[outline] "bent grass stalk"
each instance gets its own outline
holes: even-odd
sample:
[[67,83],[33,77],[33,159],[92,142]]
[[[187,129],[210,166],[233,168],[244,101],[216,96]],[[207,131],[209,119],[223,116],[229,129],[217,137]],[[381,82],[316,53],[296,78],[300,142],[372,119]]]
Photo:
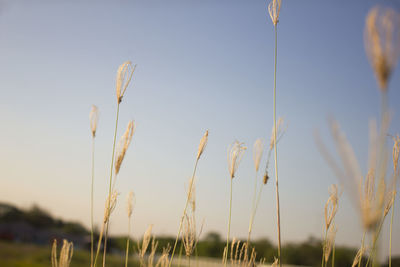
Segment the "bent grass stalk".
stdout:
[[181,218],[177,236],[175,241],[171,256],[170,262],[169,263],[169,267],[171,266],[178,241],[182,230],[183,223],[189,202],[190,198],[190,193],[192,189],[198,164],[199,158],[199,156],[196,160],[192,176],[192,178],[190,181],[189,189],[185,205],[182,216]]
[[196,172],[199,160],[201,156],[204,151],[208,141],[208,131],[207,129],[205,133],[203,136],[200,141],[200,143],[198,149],[198,153],[197,153],[195,165],[193,171],[192,177],[190,180],[189,189],[188,187],[188,192],[184,209],[181,218],[177,236],[174,245],[171,255],[171,258],[168,266],[171,267],[174,255],[176,248],[182,229],[183,223],[187,210],[193,188],[195,177]]

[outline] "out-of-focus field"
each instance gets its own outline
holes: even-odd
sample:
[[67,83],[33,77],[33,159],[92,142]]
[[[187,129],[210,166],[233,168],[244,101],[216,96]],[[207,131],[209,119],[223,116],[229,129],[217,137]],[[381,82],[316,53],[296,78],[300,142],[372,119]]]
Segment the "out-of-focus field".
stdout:
[[[0,241],[0,267],[47,267],[51,266],[51,261],[50,257],[51,249],[50,243],[48,246],[41,246],[28,244],[16,243],[11,243]],[[71,266],[76,267],[85,267],[90,266],[90,253],[85,251],[75,250],[72,259]],[[125,265],[124,256],[107,255],[107,267],[120,267]],[[132,267],[138,266],[132,259],[128,265]]]

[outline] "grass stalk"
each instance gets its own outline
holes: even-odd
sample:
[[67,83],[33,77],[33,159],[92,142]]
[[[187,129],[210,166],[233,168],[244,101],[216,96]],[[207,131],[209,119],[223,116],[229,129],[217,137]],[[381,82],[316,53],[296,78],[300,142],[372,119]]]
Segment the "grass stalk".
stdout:
[[366,265],[367,267],[371,260],[372,258],[372,263],[375,263],[376,258],[375,260],[376,248],[377,242],[382,228],[384,220],[384,218],[382,218],[378,227],[374,234],[372,242],[372,246],[371,251],[369,254]]
[[[392,247],[392,229],[394,213],[395,201],[396,200],[393,200],[393,204],[391,210],[392,208],[391,213],[390,229],[389,242],[389,267],[391,267],[391,263]],[[394,183],[394,186],[396,186],[396,183]]]
[[275,34],[275,39],[274,72],[274,97],[273,104],[274,110],[273,114],[274,126],[274,156],[275,166],[276,188],[276,197],[277,219],[278,241],[278,256],[279,266],[282,267],[281,260],[281,241],[280,220],[280,210],[279,195],[278,180],[278,176],[277,149],[277,138],[276,117],[276,84],[277,62],[277,25],[274,26]]
[[335,261],[335,241],[333,242],[332,255],[332,267],[334,267]]
[[92,140],[92,166],[91,171],[92,175],[91,184],[91,267],[93,267],[94,261],[94,238],[93,233],[94,229],[93,208],[94,190],[94,170],[95,152],[95,139],[93,135]]
[[199,157],[197,157],[194,168],[192,176],[192,178],[190,181],[190,183],[186,201],[182,216],[181,217],[180,223],[178,231],[172,252],[170,261],[168,266],[171,267],[174,255],[179,238],[182,230],[183,223],[187,209],[189,203],[190,195],[191,191],[192,193],[192,189],[196,172],[199,159]]
[[[361,244],[361,250],[363,250],[364,246],[365,238],[366,234],[366,230],[364,230],[364,231]],[[362,258],[361,258],[358,263],[358,267],[362,266],[361,265]]]
[[128,222],[129,220],[128,229],[128,234],[127,238],[126,251],[125,263],[125,267],[129,266],[128,265],[128,260],[129,250],[129,246],[131,225],[131,219],[129,216]]
[[[115,152],[116,140],[118,124],[119,116],[120,103],[118,102],[117,106],[116,121],[115,126],[113,143],[112,152],[112,156],[110,168],[109,190],[108,194],[109,198],[111,196],[112,184],[113,172],[114,160]],[[107,241],[109,226],[109,219],[106,223],[106,226],[104,238],[104,242],[103,261],[103,267],[105,267],[106,250],[107,246]],[[108,209],[110,209],[110,201],[108,204]]]
[[102,239],[104,231],[105,223],[102,224],[102,229],[101,229],[98,241],[96,254],[95,257],[94,262],[94,266],[96,266],[98,257],[100,250]]
[[253,194],[252,208],[250,216],[249,226],[247,240],[247,244],[249,248],[250,245],[250,238],[252,230],[253,223],[254,217],[256,211],[257,193],[257,179],[258,173],[256,172],[255,178],[254,195]]
[[231,177],[230,182],[230,194],[229,211],[228,227],[227,236],[226,252],[225,256],[224,265],[226,267],[227,265],[228,256],[229,248],[229,241],[230,233],[231,221],[232,203],[232,188],[233,180]]
[[327,240],[327,236],[328,230],[327,228],[325,231],[325,237],[323,241],[323,244],[322,249],[323,247],[322,253],[322,257],[321,266],[324,267],[325,265],[325,248]]

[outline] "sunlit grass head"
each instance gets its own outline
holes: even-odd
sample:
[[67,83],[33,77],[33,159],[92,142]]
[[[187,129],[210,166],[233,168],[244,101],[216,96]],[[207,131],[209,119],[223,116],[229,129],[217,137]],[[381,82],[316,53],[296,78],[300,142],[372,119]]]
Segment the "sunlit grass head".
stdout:
[[136,67],[136,65],[132,66],[132,63],[129,61],[125,62],[119,66],[117,73],[116,84],[116,94],[118,103],[120,103],[130,82]]
[[383,8],[378,6],[371,9],[366,18],[365,34],[364,35],[366,52],[378,82],[380,89],[385,91],[387,89],[389,80],[398,60],[400,49],[399,45],[400,43],[400,31],[399,27],[400,19],[399,14],[391,8]]
[[245,150],[247,149],[244,145],[244,143],[241,143],[237,141],[236,141],[230,145],[228,149],[228,168],[229,170],[230,178],[233,179],[235,175],[235,173],[242,158]]

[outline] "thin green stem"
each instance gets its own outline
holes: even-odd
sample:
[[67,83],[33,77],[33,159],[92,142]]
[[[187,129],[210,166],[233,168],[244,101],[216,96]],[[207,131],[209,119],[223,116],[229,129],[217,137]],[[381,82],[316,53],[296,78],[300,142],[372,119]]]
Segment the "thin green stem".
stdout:
[[126,252],[125,263],[125,267],[129,266],[128,265],[128,262],[129,248],[130,235],[131,223],[131,217],[129,217],[128,222],[129,220],[128,225],[128,234],[127,239]]
[[94,190],[94,174],[95,148],[95,138],[93,135],[92,140],[92,166],[91,171],[92,175],[91,184],[91,267],[93,267],[94,259],[94,238],[93,233],[94,229],[93,208]]
[[[118,124],[119,117],[119,113],[120,103],[118,102],[117,106],[116,121],[115,125],[114,136],[112,152],[112,156],[110,168],[109,190],[108,197],[111,198],[112,181],[113,175],[114,158],[115,152],[116,140]],[[107,241],[109,226],[109,220],[111,219],[108,219],[107,223],[106,221],[106,228],[104,240],[104,244],[103,261],[103,267],[105,267],[106,249],[107,245]],[[111,201],[108,201],[108,210],[110,210]]]
[[226,252],[224,264],[225,267],[227,266],[227,262],[229,249],[229,238],[230,234],[231,220],[232,202],[232,182],[233,178],[231,178],[230,181],[230,194],[229,211],[228,228],[227,237]]
[[195,164],[191,180],[189,187],[189,191],[188,192],[186,201],[182,216],[180,222],[178,233],[176,238],[172,252],[171,257],[169,264],[169,267],[171,267],[178,240],[180,236],[182,229],[183,223],[187,209],[189,201],[191,191],[194,183],[195,175],[196,172],[199,159],[200,158],[197,158]]
[[278,256],[279,266],[282,267],[281,258],[281,241],[280,220],[280,206],[279,199],[278,178],[278,174],[277,153],[277,142],[276,115],[276,84],[277,62],[277,26],[276,24],[274,28],[275,30],[275,50],[274,71],[274,101],[273,105],[274,109],[273,115],[274,125],[274,150],[275,166],[276,188],[276,194],[277,216],[277,220],[278,240]]

